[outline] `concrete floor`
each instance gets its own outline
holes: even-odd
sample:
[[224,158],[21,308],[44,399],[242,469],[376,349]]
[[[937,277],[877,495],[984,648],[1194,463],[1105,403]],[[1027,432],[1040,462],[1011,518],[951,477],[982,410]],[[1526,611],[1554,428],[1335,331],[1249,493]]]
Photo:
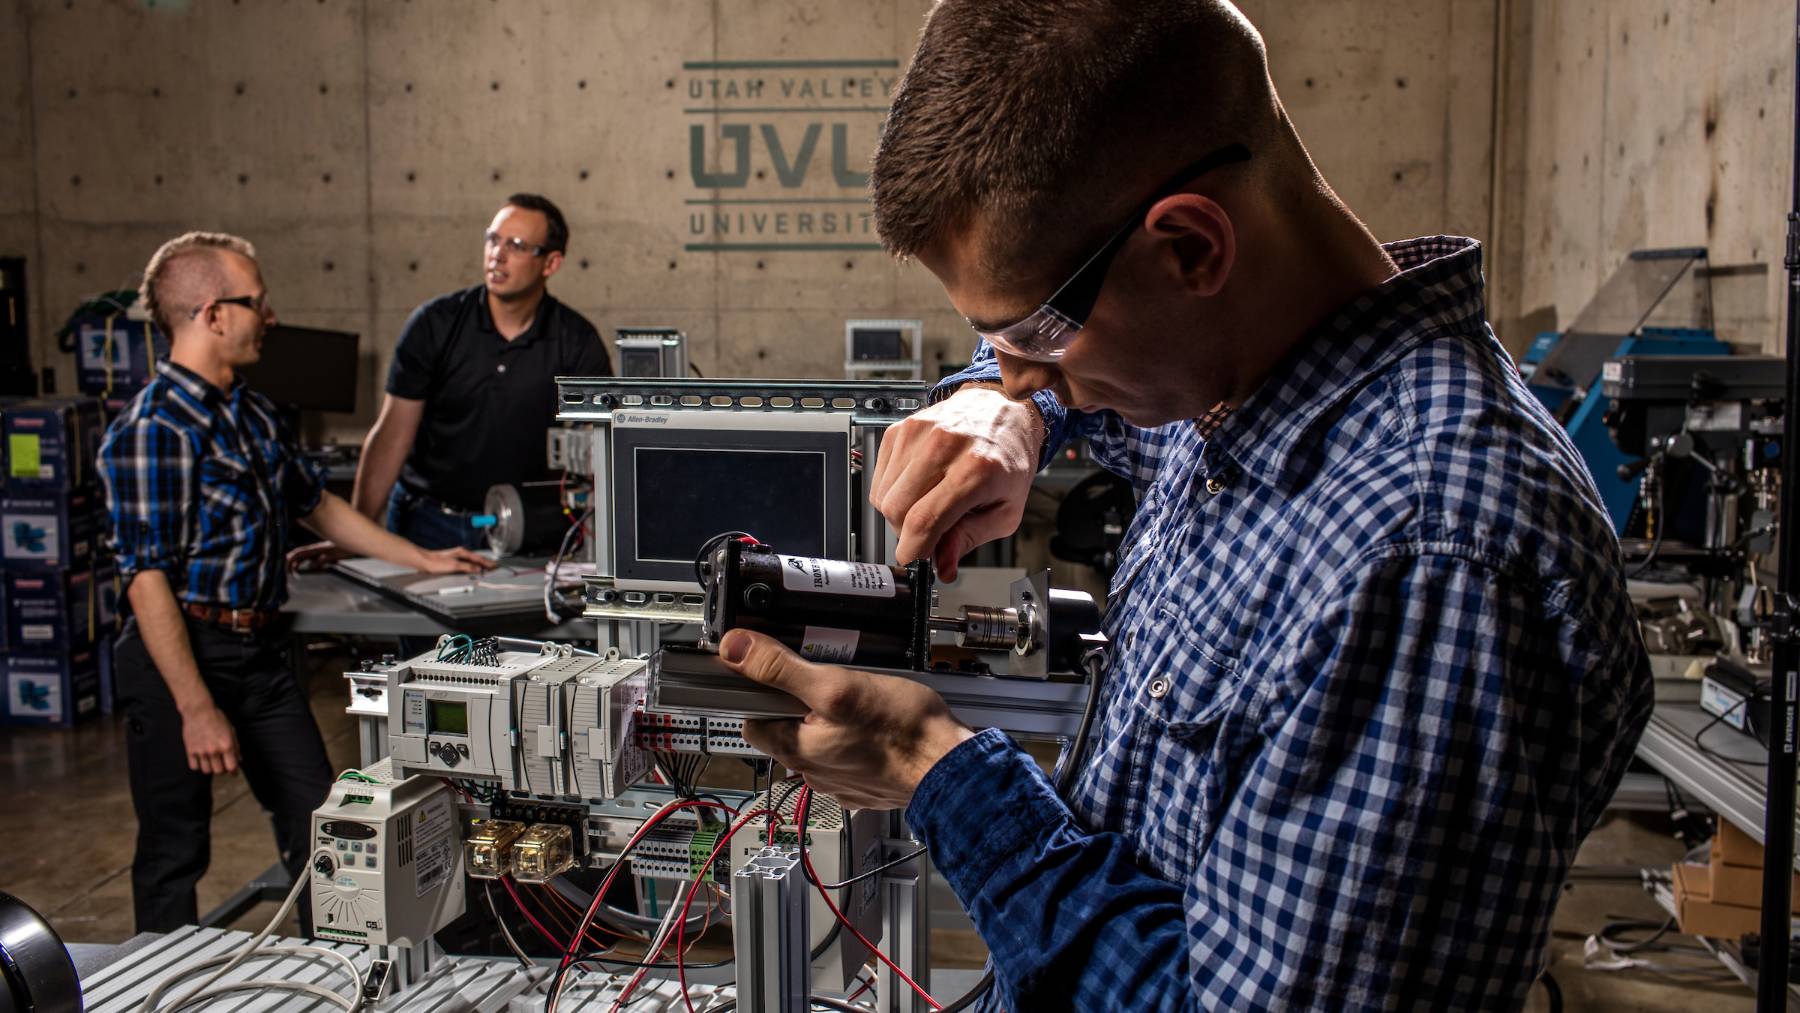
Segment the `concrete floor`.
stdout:
[[[129,878],[135,828],[126,779],[122,722],[111,716],[72,730],[0,729],[0,797],[13,817],[0,823],[0,889],[15,894],[47,916],[67,942],[114,943],[132,936]],[[1713,984],[1676,981],[1651,971],[1597,972],[1583,969],[1583,942],[1612,916],[1661,919],[1661,909],[1633,882],[1582,882],[1571,884],[1557,910],[1551,970],[1563,990],[1566,1011],[1632,1011],[1682,1013],[1703,1010],[1731,1013],[1753,1009],[1753,995],[1735,981]],[[239,775],[216,782],[212,867],[198,890],[201,911],[217,905],[275,859],[268,823]],[[1580,851],[1579,865],[1637,864],[1666,865],[1681,855],[1681,846],[1658,827],[1661,821],[1621,815],[1604,821]],[[356,730],[342,712],[344,685],[337,673],[353,660],[348,652],[326,646],[309,656],[311,698],[336,769],[352,766],[356,759]],[[979,966],[981,946],[968,932],[947,925],[933,932],[933,947],[943,966]],[[262,906],[241,919],[237,927],[258,929],[272,909]],[[1537,989],[1528,1010],[1549,1010],[1543,989]]]

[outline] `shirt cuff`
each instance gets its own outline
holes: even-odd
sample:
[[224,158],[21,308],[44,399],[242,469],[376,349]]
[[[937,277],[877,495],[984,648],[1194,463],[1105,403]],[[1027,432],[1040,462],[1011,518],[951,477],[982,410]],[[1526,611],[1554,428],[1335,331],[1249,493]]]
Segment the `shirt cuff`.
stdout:
[[937,762],[921,781],[906,812],[906,821],[930,851],[933,862],[961,898],[976,896],[1001,864],[1035,850],[1051,829],[1069,819],[1068,811],[1036,763],[998,729],[987,729],[960,744]]

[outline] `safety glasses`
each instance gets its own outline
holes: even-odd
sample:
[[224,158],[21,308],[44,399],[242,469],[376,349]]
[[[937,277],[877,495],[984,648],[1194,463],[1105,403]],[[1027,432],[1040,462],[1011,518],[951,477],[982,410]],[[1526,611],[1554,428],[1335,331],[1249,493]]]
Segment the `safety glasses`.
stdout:
[[1094,254],[1036,310],[1016,322],[993,329],[968,321],[975,331],[995,348],[1013,356],[1036,361],[1053,362],[1060,359],[1085,324],[1094,307],[1114,258],[1156,203],[1173,194],[1206,173],[1223,166],[1249,160],[1251,154],[1243,144],[1232,144],[1214,151],[1183,168],[1134,209],[1128,218]]

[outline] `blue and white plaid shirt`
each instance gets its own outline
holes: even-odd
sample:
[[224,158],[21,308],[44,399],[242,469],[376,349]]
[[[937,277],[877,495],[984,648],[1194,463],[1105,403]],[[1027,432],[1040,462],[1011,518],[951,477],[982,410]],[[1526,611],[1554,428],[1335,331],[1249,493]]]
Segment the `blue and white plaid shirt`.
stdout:
[[[1206,439],[1191,421],[1139,430],[1110,414],[1073,416],[1040,394],[1053,447],[1078,432],[1105,465],[1133,481],[1141,503],[1111,588],[1107,627],[1114,645],[1090,757],[1065,804],[1026,754],[992,729],[958,747],[925,777],[907,814],[992,950],[1000,1003],[1015,1013],[1037,1011],[1516,1009],[1542,968],[1557,894],[1579,845],[1614,792],[1652,708],[1651,676],[1622,578],[1615,538],[1579,454],[1526,388],[1485,322],[1478,244],[1435,236],[1387,246],[1402,273],[1343,308]],[[972,368],[944,385],[998,375],[985,346]]]
[[299,456],[294,441],[269,401],[239,380],[225,392],[184,367],[162,359],[156,366],[156,375],[109,426],[99,452],[99,469],[106,496],[111,542],[123,578],[148,569],[165,570],[178,600],[234,608],[274,609],[286,600],[285,552],[290,519],[309,515],[318,505],[325,487],[323,469]]

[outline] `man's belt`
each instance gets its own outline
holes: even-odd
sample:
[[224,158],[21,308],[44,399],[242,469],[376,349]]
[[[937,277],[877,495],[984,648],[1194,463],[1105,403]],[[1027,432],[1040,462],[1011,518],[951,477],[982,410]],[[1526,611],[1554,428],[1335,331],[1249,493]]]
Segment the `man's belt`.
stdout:
[[278,610],[268,609],[228,608],[204,603],[184,602],[183,609],[188,616],[241,633],[252,633],[259,632],[272,624],[280,614]]

